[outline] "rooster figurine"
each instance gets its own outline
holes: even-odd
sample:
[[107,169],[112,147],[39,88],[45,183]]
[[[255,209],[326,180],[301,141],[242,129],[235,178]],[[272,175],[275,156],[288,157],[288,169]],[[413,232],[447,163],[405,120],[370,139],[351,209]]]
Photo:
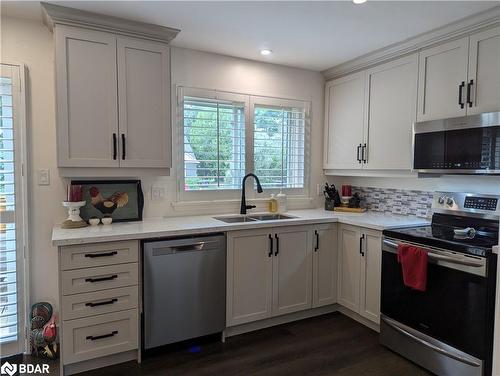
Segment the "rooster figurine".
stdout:
[[108,215],[112,214],[116,208],[120,208],[125,206],[129,202],[128,193],[124,192],[116,192],[112,194],[109,198],[104,198],[99,191],[97,187],[91,187],[89,190],[92,205],[103,214]]

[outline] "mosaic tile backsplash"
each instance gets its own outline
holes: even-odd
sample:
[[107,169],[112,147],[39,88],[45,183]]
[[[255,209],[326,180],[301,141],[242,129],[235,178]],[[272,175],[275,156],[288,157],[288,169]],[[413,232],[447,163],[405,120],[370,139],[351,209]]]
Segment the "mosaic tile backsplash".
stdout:
[[431,217],[431,207],[433,196],[433,192],[414,190],[407,190],[384,188],[362,187],[353,186],[352,189],[353,194],[357,192],[362,199],[361,206],[366,207],[368,210],[395,214],[410,215],[421,217]]

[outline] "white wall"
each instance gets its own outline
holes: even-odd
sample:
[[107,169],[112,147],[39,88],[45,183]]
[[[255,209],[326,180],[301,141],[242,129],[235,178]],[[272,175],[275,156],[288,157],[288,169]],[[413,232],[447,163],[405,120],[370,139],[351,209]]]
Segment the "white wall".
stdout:
[[[62,222],[66,214],[61,205],[64,196],[66,180],[59,176],[56,164],[56,141],[53,40],[50,31],[38,21],[1,17],[1,60],[25,63],[29,71],[28,126],[31,141],[28,146],[30,165],[30,178],[29,187],[31,199],[30,207],[31,229],[31,302],[45,300],[57,305],[58,287],[57,280],[57,249],[51,245],[51,232],[53,224]],[[207,88],[312,101],[311,152],[311,192],[316,193],[316,184],[325,180],[321,169],[323,114],[323,76],[315,72],[183,49],[172,48],[172,86],[178,85]],[[173,208],[171,202],[176,200],[177,169],[173,168],[169,177],[158,177],[134,176],[142,179],[145,196],[144,218],[169,215],[184,215],[201,212],[203,208]],[[36,170],[44,168],[51,171],[51,186],[40,186],[36,185]],[[151,202],[150,197],[152,185],[167,188],[164,200]],[[205,212],[237,211],[238,203],[227,206],[209,207]],[[320,204],[317,196],[313,202],[302,203],[302,205],[313,206]],[[174,160],[174,166],[179,162]]]
[[[64,213],[61,202],[64,197],[64,185],[58,174],[56,166],[54,79],[53,47],[52,36],[48,29],[40,23],[1,17],[1,52],[0,59],[4,61],[24,63],[28,68],[29,73],[27,83],[28,134],[29,140],[27,145],[29,156],[29,187],[30,203],[29,208],[31,252],[31,302],[40,301],[47,301],[57,305],[58,288],[57,277],[57,255],[56,248],[51,245],[51,231],[53,222],[63,219]],[[51,186],[39,186],[34,183],[36,178],[35,171],[41,168],[50,168]]]
[[[322,152],[324,79],[320,73],[316,72],[247,60],[180,48],[172,48],[172,92],[175,97],[175,85],[182,86],[211,89],[249,94],[311,101],[311,164],[310,191],[315,201],[300,204],[300,207],[315,207],[321,204],[316,193],[316,184],[324,182],[324,176],[321,168],[322,160]],[[174,166],[169,177],[147,178],[143,179],[146,206],[145,215],[150,217],[165,215],[180,215],[204,212],[235,212],[239,207],[238,203],[214,207],[201,206],[189,207],[172,207],[170,203],[176,201],[177,170]],[[150,190],[152,185],[165,187],[166,191],[166,198],[161,202],[150,202]],[[175,114],[174,104],[171,111]],[[174,149],[174,159],[177,154]],[[175,141],[174,148],[178,145]]]

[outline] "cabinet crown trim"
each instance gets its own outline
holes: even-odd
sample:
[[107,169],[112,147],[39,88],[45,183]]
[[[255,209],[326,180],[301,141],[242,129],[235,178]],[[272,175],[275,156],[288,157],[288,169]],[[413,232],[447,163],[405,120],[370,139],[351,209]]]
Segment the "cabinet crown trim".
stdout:
[[402,41],[360,56],[325,70],[321,72],[327,80],[335,79],[357,71],[363,70],[390,60],[412,53],[417,52],[421,49],[451,40],[467,36],[472,33],[488,28],[500,25],[500,5],[496,7],[435,29],[418,35]]
[[180,30],[173,28],[130,20],[72,8],[41,2],[43,23],[52,31],[57,24],[83,27],[110,32],[168,43],[174,39]]

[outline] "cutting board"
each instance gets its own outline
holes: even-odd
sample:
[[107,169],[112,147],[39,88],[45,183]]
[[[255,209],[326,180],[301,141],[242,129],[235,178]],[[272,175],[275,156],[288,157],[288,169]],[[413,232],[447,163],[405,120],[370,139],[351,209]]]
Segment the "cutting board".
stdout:
[[336,207],[335,206],[334,211],[341,212],[360,213],[366,212],[366,208],[353,208],[345,207],[339,206],[341,207]]

